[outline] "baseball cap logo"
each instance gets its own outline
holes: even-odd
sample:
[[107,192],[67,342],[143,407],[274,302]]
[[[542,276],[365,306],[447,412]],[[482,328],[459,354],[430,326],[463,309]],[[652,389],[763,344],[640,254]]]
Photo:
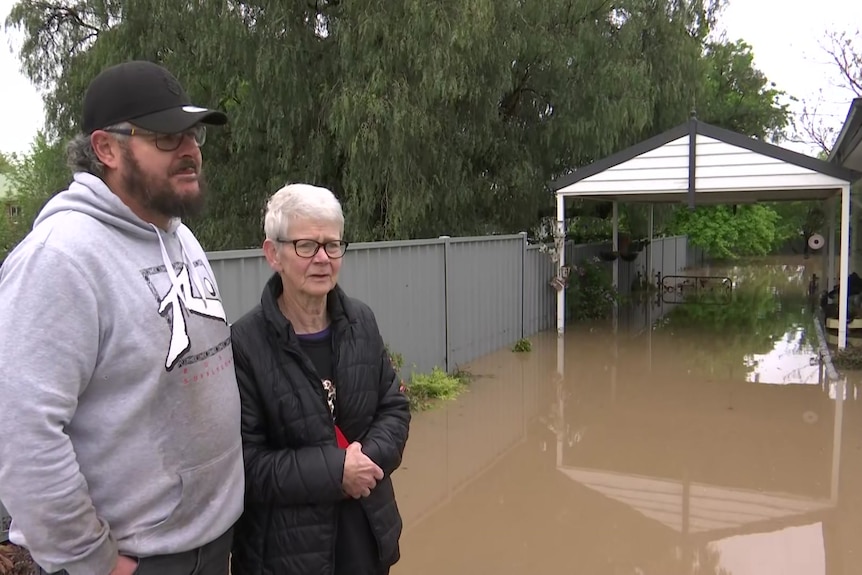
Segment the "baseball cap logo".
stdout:
[[207,110],[206,108],[190,105],[186,105],[181,108],[184,112],[191,113],[195,113],[206,112]]

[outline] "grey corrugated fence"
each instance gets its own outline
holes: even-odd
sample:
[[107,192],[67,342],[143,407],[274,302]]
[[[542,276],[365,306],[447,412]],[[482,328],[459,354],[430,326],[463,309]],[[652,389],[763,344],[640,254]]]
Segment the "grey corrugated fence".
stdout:
[[[524,234],[513,235],[365,243],[351,245],[343,264],[340,283],[349,294],[367,303],[375,312],[384,338],[394,351],[403,355],[407,371],[427,372],[437,365],[448,370],[535,333],[554,328],[556,292],[548,284],[554,273],[554,266],[547,254],[527,244]],[[220,287],[229,321],[234,321],[258,303],[263,285],[272,272],[259,249],[208,253]],[[665,275],[673,274],[694,262],[688,253],[686,237],[658,238],[642,251],[634,262],[619,262],[619,287],[627,293],[639,268],[644,274],[646,253],[651,251],[651,268]],[[609,249],[609,243],[567,246],[566,263],[577,263]]]

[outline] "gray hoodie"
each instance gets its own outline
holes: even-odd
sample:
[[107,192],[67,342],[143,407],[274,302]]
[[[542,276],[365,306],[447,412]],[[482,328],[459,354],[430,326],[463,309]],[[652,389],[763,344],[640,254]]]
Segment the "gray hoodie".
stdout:
[[28,548],[36,561],[49,572],[66,568],[71,575],[107,575],[118,553],[140,556],[174,553],[206,544],[229,529],[242,512],[244,489],[239,402],[229,330],[216,281],[203,250],[189,229],[176,220],[167,233],[137,218],[97,176],[77,172],[70,187],[50,200],[41,211],[29,236],[7,257],[0,271],[0,498],[12,517],[11,540]]

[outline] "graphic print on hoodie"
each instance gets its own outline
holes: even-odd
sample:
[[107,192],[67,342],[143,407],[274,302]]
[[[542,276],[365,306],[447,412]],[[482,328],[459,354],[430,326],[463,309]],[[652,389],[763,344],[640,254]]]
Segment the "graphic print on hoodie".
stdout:
[[139,219],[95,176],[77,172],[69,189],[53,197],[40,213],[29,236],[7,257],[0,273],[0,435],[16,441],[0,441],[0,497],[12,517],[11,541],[27,546],[38,563],[49,572],[65,568],[71,574],[108,572],[118,550],[134,556],[158,555],[192,549],[216,538],[228,529],[241,514],[244,492],[239,397],[234,372],[229,328],[215,277],[197,240],[178,220],[165,232]]
[[[192,313],[227,323],[226,315],[213,283],[205,274],[197,293],[193,292],[188,265],[184,262],[171,264],[172,274],[169,288],[161,295],[155,284],[157,276],[167,273],[167,264],[141,270],[144,279],[157,299],[159,313],[168,319],[171,332],[170,344],[166,354],[165,368],[171,372],[176,366],[183,367],[199,362],[225,349],[231,343],[229,338],[210,349],[196,355],[186,357],[192,345],[189,333],[186,315]],[[192,263],[195,276],[199,275],[204,265],[201,260]],[[183,383],[190,383],[186,377]],[[184,374],[189,373],[186,367]]]

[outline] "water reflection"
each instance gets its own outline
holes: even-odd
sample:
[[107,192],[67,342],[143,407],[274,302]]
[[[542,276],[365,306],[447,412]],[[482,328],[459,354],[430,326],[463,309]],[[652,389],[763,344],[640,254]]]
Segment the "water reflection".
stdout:
[[[748,382],[782,384],[823,384],[823,373],[818,361],[818,343],[814,324],[815,310],[806,294],[808,279],[813,272],[809,264],[770,263],[756,260],[746,266],[717,267],[691,270],[688,274],[695,277],[711,276],[728,277],[733,283],[732,293],[724,290],[688,298],[668,311],[657,324],[657,330],[674,336],[675,343],[697,342],[701,348],[689,351],[695,369],[713,371],[718,364],[734,375],[741,371]],[[711,336],[705,347],[703,340],[705,335]],[[695,336],[692,341],[685,337],[690,333]]]
[[823,367],[817,360],[817,352],[811,339],[813,335],[813,328],[795,327],[786,333],[784,338],[776,340],[772,349],[765,353],[755,353],[746,355],[744,361],[750,370],[747,376],[748,381],[756,383],[789,384],[823,384]]
[[720,564],[726,573],[734,575],[774,575],[795,574],[826,575],[826,559],[824,547],[823,523],[818,522],[798,527],[791,527],[768,533],[729,537],[709,545],[720,556]]
[[[394,479],[405,522],[401,559],[393,574],[556,573],[670,575],[847,575],[858,572],[857,558],[862,551],[857,535],[862,527],[862,498],[855,487],[862,479],[862,418],[859,403],[845,398],[842,383],[803,369],[776,371],[778,365],[806,355],[816,343],[803,306],[789,295],[809,272],[792,268],[773,272],[763,287],[770,299],[735,289],[730,333],[693,322],[691,313],[650,300],[620,311],[614,321],[569,331],[563,340],[547,333],[533,338],[534,352],[522,355],[503,350],[466,366],[477,378],[469,393],[446,407],[416,415],[403,466]],[[730,273],[750,284],[759,281],[757,273],[743,267]],[[764,324],[749,319],[757,313]]]

